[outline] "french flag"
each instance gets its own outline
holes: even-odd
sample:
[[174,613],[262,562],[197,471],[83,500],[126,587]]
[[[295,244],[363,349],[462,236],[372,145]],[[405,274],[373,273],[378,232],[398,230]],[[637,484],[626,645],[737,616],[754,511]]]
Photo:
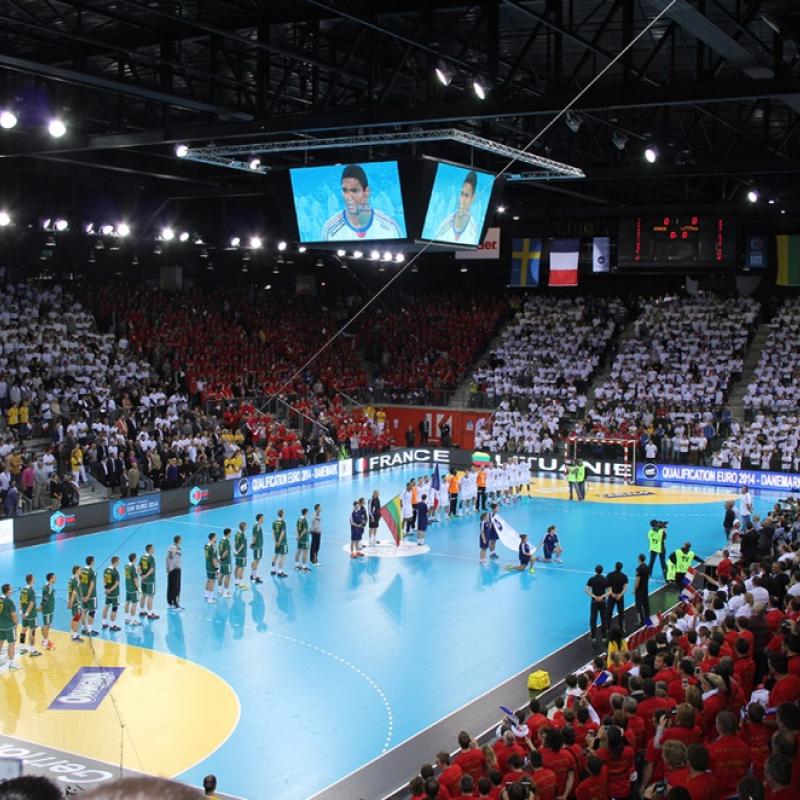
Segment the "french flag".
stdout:
[[551,239],[550,257],[549,286],[578,286],[578,268],[580,239],[571,238],[569,239]]
[[594,686],[601,687],[609,683],[613,680],[613,675],[608,671],[603,670],[595,679],[594,682]]
[[647,618],[645,622],[645,626],[649,628],[660,627],[662,619],[660,614],[654,614]]
[[692,585],[696,574],[696,570],[692,567],[689,567],[683,578],[683,584],[688,587]]

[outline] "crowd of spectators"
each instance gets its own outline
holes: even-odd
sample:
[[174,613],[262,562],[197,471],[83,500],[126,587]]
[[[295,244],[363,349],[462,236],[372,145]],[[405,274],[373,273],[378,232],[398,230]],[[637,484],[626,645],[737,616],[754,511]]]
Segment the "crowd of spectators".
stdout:
[[785,300],[769,323],[770,332],[742,401],[744,410],[744,426],[736,424],[725,438],[714,461],[720,466],[741,465],[746,468],[770,470],[800,471],[800,411],[800,300],[795,298]]
[[625,321],[627,307],[617,298],[556,298],[546,295],[537,295],[530,298],[501,333],[499,343],[489,354],[487,360],[474,371],[473,404],[497,407],[492,421],[476,432],[476,447],[494,450],[535,453],[551,451],[565,420],[580,418],[586,410],[588,384],[602,364]]
[[468,374],[470,367],[485,349],[509,309],[508,300],[486,297],[443,294],[435,297],[399,295],[391,297],[384,306],[368,313],[362,323],[358,335],[358,343],[368,361],[375,365],[376,375],[374,386],[376,399],[382,402],[399,402],[444,404],[448,393],[456,389]]
[[[683,601],[662,617],[642,646],[630,647],[617,628],[608,633],[609,649],[580,671],[564,676],[563,687],[550,708],[535,698],[527,708],[506,717],[490,740],[480,744],[466,731],[458,733],[456,752],[442,751],[409,782],[408,792],[414,800],[433,800],[483,797],[504,800],[630,800],[662,798],[669,800],[792,800],[800,796],[800,544],[793,536],[780,541],[769,538],[757,551],[723,552],[714,577],[696,576],[707,584],[684,590]],[[781,504],[785,514],[798,506],[788,501]]]

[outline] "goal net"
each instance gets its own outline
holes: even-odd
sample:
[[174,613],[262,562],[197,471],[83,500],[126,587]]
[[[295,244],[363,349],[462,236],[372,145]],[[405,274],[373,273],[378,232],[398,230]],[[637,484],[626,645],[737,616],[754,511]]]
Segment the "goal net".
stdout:
[[635,483],[637,439],[622,437],[576,436],[572,435],[564,441],[564,460],[581,459],[585,464],[588,477],[598,477],[616,480],[629,484]]

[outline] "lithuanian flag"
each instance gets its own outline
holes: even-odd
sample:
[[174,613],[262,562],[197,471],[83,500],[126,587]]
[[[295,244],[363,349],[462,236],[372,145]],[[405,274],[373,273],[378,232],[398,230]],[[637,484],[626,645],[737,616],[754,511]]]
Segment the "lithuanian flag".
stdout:
[[777,273],[776,284],[783,286],[800,286],[800,235],[776,235],[778,269]]
[[397,495],[381,508],[380,513],[391,533],[397,546],[399,546],[402,535],[403,520],[402,515],[402,506],[400,496]]

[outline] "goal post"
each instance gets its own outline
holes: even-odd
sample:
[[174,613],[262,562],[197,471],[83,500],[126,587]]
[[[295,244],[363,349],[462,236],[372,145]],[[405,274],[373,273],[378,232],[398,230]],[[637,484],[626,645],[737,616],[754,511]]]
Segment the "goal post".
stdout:
[[602,437],[571,435],[564,440],[564,461],[580,459],[586,464],[588,475],[594,477],[604,477],[623,481],[627,484],[636,484],[636,454],[638,442],[635,438],[606,436]]

